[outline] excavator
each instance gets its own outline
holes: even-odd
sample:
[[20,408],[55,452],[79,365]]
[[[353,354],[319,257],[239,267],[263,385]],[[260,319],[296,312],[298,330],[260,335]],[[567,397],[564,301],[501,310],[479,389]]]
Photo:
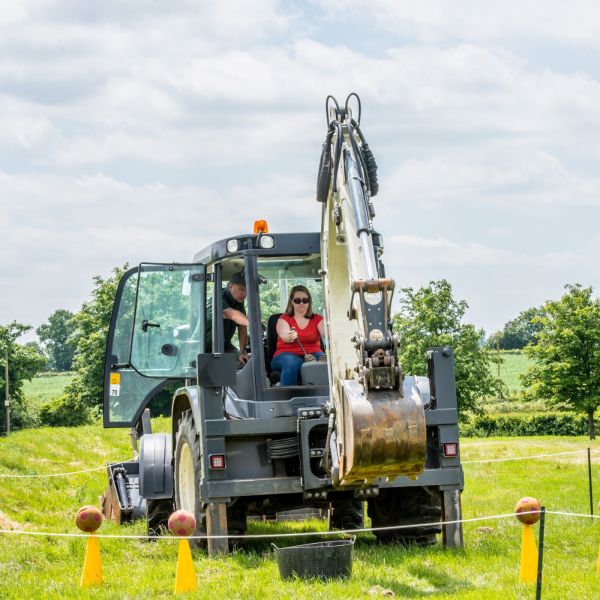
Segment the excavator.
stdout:
[[[374,229],[374,197],[378,193],[377,164],[360,127],[362,107],[358,94],[351,93],[343,105],[329,95],[325,104],[327,129],[319,163],[316,198],[322,209],[321,232],[308,233],[271,233],[267,221],[256,221],[253,232],[219,240],[196,254],[190,263],[141,263],[124,274],[118,286],[110,324],[104,370],[104,426],[130,428],[134,459],[107,465],[109,485],[101,501],[105,515],[120,522],[146,517],[149,535],[160,535],[172,511],[185,508],[196,516],[198,538],[206,537],[209,554],[223,553],[245,536],[248,517],[265,517],[288,510],[313,508],[328,512],[332,529],[351,530],[365,527],[365,505],[373,533],[381,543],[435,544],[440,533],[446,547],[463,546],[460,496],[464,483],[460,458],[453,351],[450,347],[431,348],[427,353],[427,377],[404,374],[398,358],[400,341],[392,328],[392,298],[396,282],[385,274],[383,237]],[[304,361],[295,385],[283,385],[271,362],[277,346],[277,322],[286,308],[290,287],[300,284],[310,290],[314,311],[323,315],[326,326],[322,345],[327,361]],[[236,329],[238,352],[226,334],[226,294],[232,280],[245,283],[246,300],[241,302],[248,323],[247,332]],[[169,432],[152,432],[150,410],[168,397],[171,427]],[[240,352],[250,358],[240,362]]]

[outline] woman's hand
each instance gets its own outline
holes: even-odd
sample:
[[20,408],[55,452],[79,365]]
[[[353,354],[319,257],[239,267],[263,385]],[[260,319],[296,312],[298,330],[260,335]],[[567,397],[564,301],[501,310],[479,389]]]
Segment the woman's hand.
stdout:
[[280,318],[277,323],[276,329],[279,337],[282,342],[291,343],[295,341],[298,335],[295,328],[291,328],[289,324],[282,318]]

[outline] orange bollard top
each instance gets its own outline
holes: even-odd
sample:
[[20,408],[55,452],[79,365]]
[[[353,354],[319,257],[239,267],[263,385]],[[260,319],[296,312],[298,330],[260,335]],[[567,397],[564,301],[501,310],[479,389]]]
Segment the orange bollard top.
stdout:
[[[541,504],[536,498],[530,497],[524,497],[518,501],[515,507],[515,515],[518,520],[524,524],[528,525],[532,525],[536,523],[540,520]],[[519,514],[522,513],[529,513],[532,511],[538,511],[530,514]]]
[[102,523],[102,514],[99,508],[91,505],[83,506],[76,512],[75,522],[78,528],[84,532],[91,533],[97,530]]
[[172,534],[176,536],[189,536],[193,534],[196,527],[196,519],[190,512],[180,509],[171,514],[168,521],[168,527]]

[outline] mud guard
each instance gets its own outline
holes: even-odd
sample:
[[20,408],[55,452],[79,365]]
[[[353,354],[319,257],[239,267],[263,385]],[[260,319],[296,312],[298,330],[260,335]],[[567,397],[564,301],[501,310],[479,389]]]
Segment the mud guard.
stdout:
[[173,454],[171,434],[161,433],[142,435],[140,442],[139,475],[140,495],[146,499],[160,499],[173,497],[173,467],[172,462]]

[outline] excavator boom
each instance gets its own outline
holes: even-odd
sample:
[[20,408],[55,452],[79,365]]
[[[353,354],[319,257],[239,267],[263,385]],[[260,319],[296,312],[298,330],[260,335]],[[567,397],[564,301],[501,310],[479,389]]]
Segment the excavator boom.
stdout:
[[[371,198],[377,191],[376,163],[360,128],[360,100],[356,94],[351,94],[342,108],[331,95],[326,102],[328,130],[322,152],[316,198],[323,203],[322,234],[322,263],[329,346],[329,372],[334,417],[330,421],[330,432],[324,466],[329,469],[334,483],[340,486],[361,484],[366,485],[378,478],[394,479],[399,476],[417,476],[423,471],[426,457],[426,433],[423,398],[428,392],[418,378],[404,377],[398,363],[397,350],[398,340],[392,331],[391,308],[394,280],[385,277],[382,260],[383,244],[373,225],[375,213]],[[358,120],[353,119],[349,103],[354,96],[359,106]]]

